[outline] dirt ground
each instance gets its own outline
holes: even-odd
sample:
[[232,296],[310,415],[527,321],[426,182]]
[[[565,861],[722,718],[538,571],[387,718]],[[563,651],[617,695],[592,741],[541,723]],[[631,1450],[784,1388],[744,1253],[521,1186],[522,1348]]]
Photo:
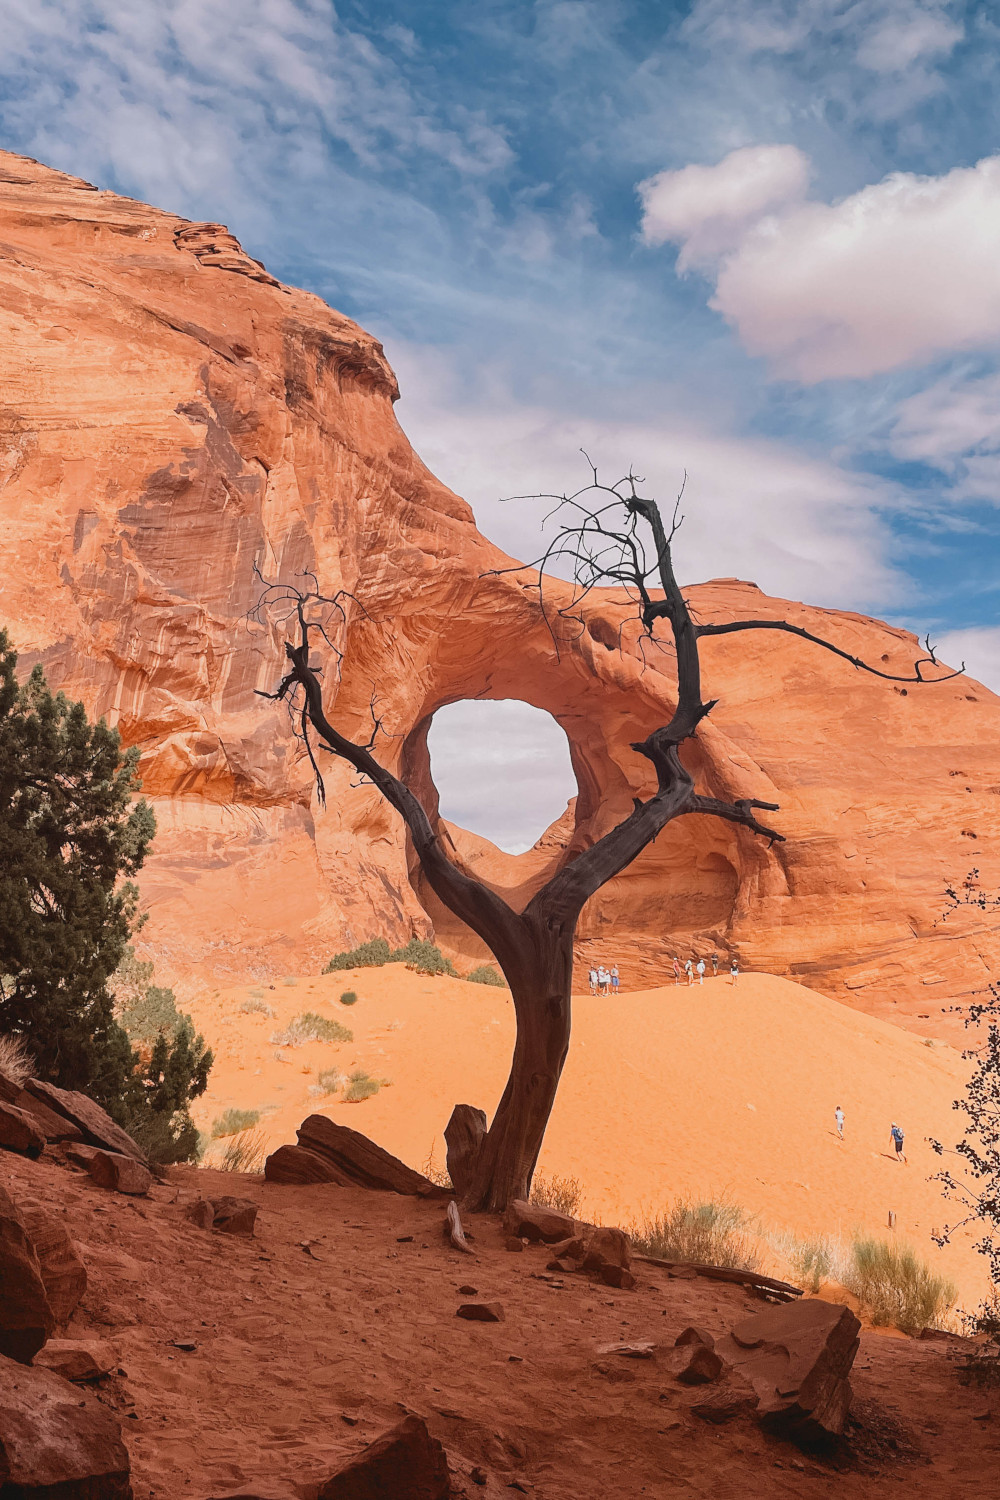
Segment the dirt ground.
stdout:
[[[545,1279],[546,1249],[506,1253],[496,1220],[474,1217],[475,1258],[458,1255],[442,1239],[443,1204],[330,1186],[285,1187],[211,1171],[175,1167],[149,1200],[127,1199],[100,1189],[81,1173],[53,1162],[4,1157],[0,1173],[11,1194],[44,1196],[81,1247],[91,1281],[71,1333],[110,1340],[121,1366],[102,1394],[120,1412],[132,1458],[136,1500],[200,1500],[249,1480],[283,1480],[307,1488],[408,1411],[421,1414],[448,1451],[460,1492],[490,1498],[520,1492],[546,1500],[603,1500],[609,1496],[820,1497],[873,1500],[889,1486],[938,1500],[986,1495],[1000,1456],[1000,1400],[958,1383],[959,1340],[924,1342],[865,1331],[855,1369],[856,1451],[831,1462],[761,1433],[749,1415],[715,1428],[690,1413],[705,1391],[681,1387],[665,1369],[665,1353],[683,1327],[693,1322],[719,1335],[761,1304],[740,1289],[641,1267],[636,1291],[613,1291],[571,1274],[558,1287]],[[198,1229],[184,1217],[184,1203],[198,1196],[235,1193],[260,1204],[256,1236],[248,1241]],[[454,1316],[466,1285],[504,1307],[504,1321],[489,1326]],[[648,1361],[598,1354],[598,1346],[623,1340],[653,1340],[658,1352]],[[469,1479],[474,1465],[486,1471],[485,1486]]]

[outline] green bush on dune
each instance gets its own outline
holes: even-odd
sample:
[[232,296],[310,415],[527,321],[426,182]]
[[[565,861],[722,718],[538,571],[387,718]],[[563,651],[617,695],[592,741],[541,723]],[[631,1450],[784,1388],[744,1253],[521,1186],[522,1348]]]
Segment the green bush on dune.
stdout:
[[389,963],[401,962],[414,966],[420,973],[457,975],[452,962],[443,955],[438,947],[426,939],[411,938],[402,948],[392,950],[384,938],[375,938],[352,949],[334,955],[323,969],[324,973],[367,967],[382,967]]
[[490,986],[507,988],[506,982],[502,975],[490,964],[483,964],[473,969],[466,977],[469,982]]

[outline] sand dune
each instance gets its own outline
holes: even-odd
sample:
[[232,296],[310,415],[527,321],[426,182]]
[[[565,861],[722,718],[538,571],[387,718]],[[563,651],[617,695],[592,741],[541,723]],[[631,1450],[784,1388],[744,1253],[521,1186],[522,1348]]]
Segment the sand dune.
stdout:
[[[580,1179],[588,1212],[607,1222],[625,1222],[682,1194],[731,1198],[772,1226],[804,1237],[864,1230],[885,1234],[890,1209],[896,1214],[895,1234],[956,1280],[967,1303],[978,1299],[984,1284],[983,1263],[966,1236],[944,1251],[935,1250],[929,1235],[948,1215],[937,1185],[928,1180],[941,1163],[925,1141],[931,1135],[953,1143],[962,1125],[951,1104],[962,1091],[968,1066],[953,1048],[922,1039],[778,977],[745,973],[734,988],[722,977],[691,989],[674,986],[611,998],[576,997],[573,1044],[539,1169]],[[239,1013],[247,987],[203,994],[188,1001],[198,1024],[218,1050],[209,1093],[195,1111],[203,1129],[228,1106],[261,1109],[269,1146],[292,1140],[304,1114],[320,1111],[363,1131],[416,1167],[444,1160],[442,1129],[455,1102],[469,1102],[492,1111],[504,1085],[514,1032],[508,992],[443,977],[429,978],[395,965],[282,982],[254,991],[276,1010],[275,1019]],[[269,1039],[277,1027],[310,1008],[350,1026],[354,1042],[278,1049]],[[356,1105],[312,1093],[319,1072],[332,1066],[346,1073],[357,1066],[388,1081],[376,1096]],[[894,1118],[906,1131],[908,1166],[897,1164],[890,1151],[889,1126]],[[836,1139],[833,1111],[839,1102],[846,1112],[845,1141]],[[344,989],[356,990],[360,1001],[348,1010],[337,999]]]

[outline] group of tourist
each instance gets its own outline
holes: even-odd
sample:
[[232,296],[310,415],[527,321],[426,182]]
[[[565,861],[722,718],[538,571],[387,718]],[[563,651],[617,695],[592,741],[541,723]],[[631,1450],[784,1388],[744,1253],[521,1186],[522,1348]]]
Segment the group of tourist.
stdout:
[[615,964],[609,969],[602,965],[589,968],[589,979],[590,991],[592,995],[601,995],[618,994],[620,979],[618,966]]
[[[719,954],[713,951],[708,961],[702,956],[686,959],[682,965],[678,955],[671,958],[675,985],[680,985],[682,972],[685,976],[688,987],[694,983],[696,974],[699,985],[703,983],[710,962],[713,977],[717,977],[719,972]],[[738,960],[734,956],[730,965],[730,977],[732,985],[737,982],[739,975]]]
[[[904,1150],[904,1131],[896,1122],[892,1122],[890,1128],[890,1142],[895,1152],[895,1159],[906,1165],[906,1158]],[[834,1112],[837,1133],[839,1140],[844,1140],[844,1132],[845,1114],[842,1106],[838,1104]]]

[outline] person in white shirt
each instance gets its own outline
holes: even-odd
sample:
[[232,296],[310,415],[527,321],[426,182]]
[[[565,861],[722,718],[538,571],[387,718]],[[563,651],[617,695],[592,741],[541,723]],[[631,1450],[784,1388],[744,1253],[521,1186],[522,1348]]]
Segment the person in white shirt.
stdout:
[[706,964],[704,958],[700,958],[696,966],[697,971],[699,978],[699,984],[703,984],[706,968]]

